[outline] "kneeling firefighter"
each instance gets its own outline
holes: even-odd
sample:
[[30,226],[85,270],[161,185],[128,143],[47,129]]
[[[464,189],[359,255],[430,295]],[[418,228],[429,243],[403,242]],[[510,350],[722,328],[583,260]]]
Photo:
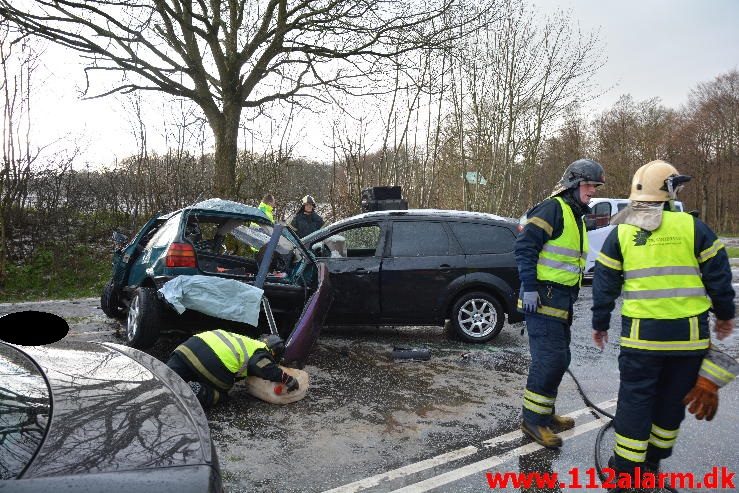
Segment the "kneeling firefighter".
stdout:
[[189,384],[202,406],[206,408],[216,404],[226,395],[236,381],[253,375],[273,382],[284,383],[288,392],[299,389],[298,380],[282,370],[278,365],[285,348],[284,342],[278,335],[269,335],[259,341],[242,335],[221,330],[217,330],[195,334],[175,349],[166,364]]
[[574,419],[555,415],[555,401],[562,378],[570,363],[570,328],[572,321],[573,305],[578,296],[588,247],[586,232],[582,216],[590,211],[588,204],[597,186],[605,184],[604,171],[600,164],[590,159],[581,159],[569,164],[550,197],[537,205],[527,213],[527,221],[515,245],[515,254],[521,282],[518,310],[524,312],[529,338],[531,361],[523,402],[521,430],[545,447],[561,447],[562,439],[555,433],[574,427]]
[[689,214],[675,211],[674,202],[677,192],[691,177],[682,175],[669,163],[657,160],[642,166],[633,177],[629,205],[611,220],[617,226],[608,236],[596,261],[593,285],[593,339],[596,346],[603,348],[616,300],[623,290],[622,320],[619,361],[620,379],[617,410],[614,422],[616,442],[610,464],[618,472],[631,473],[638,466],[643,470],[658,470],[660,461],[670,456],[685,414],[684,398],[697,411],[710,406],[717,389],[715,376],[728,382],[730,373],[705,356],[710,346],[708,312],[711,308],[717,317],[716,335],[721,340],[732,332],[735,308],[731,269],[724,246],[707,225]]

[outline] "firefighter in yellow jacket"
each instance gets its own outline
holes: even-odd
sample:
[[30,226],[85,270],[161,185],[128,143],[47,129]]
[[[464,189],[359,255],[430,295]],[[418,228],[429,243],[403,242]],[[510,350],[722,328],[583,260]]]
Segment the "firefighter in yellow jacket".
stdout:
[[190,386],[203,407],[209,407],[218,403],[232,387],[236,381],[252,375],[271,381],[284,383],[288,392],[299,389],[298,381],[280,368],[278,364],[285,349],[284,341],[278,335],[268,335],[262,341],[222,330],[215,330],[194,335],[175,349],[167,362],[168,366],[178,374]]
[[555,403],[560,383],[571,359],[570,347],[573,306],[578,297],[588,246],[583,216],[590,212],[588,204],[597,187],[605,183],[604,170],[600,164],[590,159],[579,159],[568,166],[551,196],[527,212],[527,221],[515,244],[515,254],[521,283],[518,310],[525,313],[531,359],[526,387],[523,397],[521,430],[545,447],[554,448],[562,446],[562,438],[556,433],[574,427],[574,419],[555,414]]
[[633,177],[629,205],[611,220],[617,226],[606,239],[596,262],[593,285],[593,339],[596,346],[603,348],[616,300],[623,290],[623,299],[619,363],[620,384],[615,422],[615,445],[611,465],[618,472],[630,473],[638,466],[643,470],[657,470],[661,460],[670,456],[685,414],[684,400],[691,402],[686,396],[689,392],[704,399],[717,390],[702,379],[696,384],[700,371],[722,375],[705,356],[710,346],[708,313],[711,309],[717,318],[716,327],[717,338],[722,339],[732,332],[735,307],[731,271],[724,245],[703,222],[689,214],[676,211],[673,207],[677,192],[691,177],[681,175],[671,164],[657,160],[642,166]]

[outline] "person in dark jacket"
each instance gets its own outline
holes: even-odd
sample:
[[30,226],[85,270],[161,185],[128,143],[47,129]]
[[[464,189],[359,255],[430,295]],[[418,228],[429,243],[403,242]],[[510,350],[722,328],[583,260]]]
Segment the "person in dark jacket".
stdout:
[[302,238],[319,229],[323,226],[324,222],[323,218],[315,212],[316,203],[314,199],[311,195],[306,195],[302,200],[301,208],[291,222],[290,225],[296,232],[298,237]]
[[562,439],[555,433],[574,427],[574,419],[555,414],[555,402],[559,385],[570,362],[570,326],[572,322],[573,305],[578,296],[588,248],[583,216],[590,211],[588,204],[597,187],[605,182],[603,167],[591,159],[580,159],[569,165],[551,196],[529,211],[524,229],[515,244],[515,255],[521,281],[518,309],[525,314],[530,346],[531,362],[523,402],[521,430],[541,445],[551,448],[561,447]]
[[685,402],[692,402],[696,396],[703,398],[717,395],[715,386],[707,385],[706,379],[699,379],[699,373],[716,378],[719,383],[729,381],[733,376],[705,357],[710,345],[708,310],[713,310],[717,319],[715,329],[718,338],[723,339],[732,332],[735,311],[731,269],[724,246],[707,225],[689,214],[676,211],[674,207],[677,192],[690,177],[682,175],[669,163],[658,160],[642,166],[633,177],[629,205],[611,219],[617,226],[607,237],[596,261],[593,285],[593,339],[596,346],[603,349],[616,299],[623,293],[619,364],[620,380],[617,411],[614,422],[616,442],[609,465],[619,473],[633,474],[635,469],[657,471],[661,460],[670,456],[685,414]]
[[166,364],[189,384],[202,406],[206,408],[218,403],[233,386],[235,382],[250,376],[256,376],[270,381],[284,383],[288,392],[299,389],[299,384],[297,380],[279,367],[278,363],[285,349],[284,341],[278,336],[270,335],[260,340],[222,330],[201,332],[191,337],[175,349]]

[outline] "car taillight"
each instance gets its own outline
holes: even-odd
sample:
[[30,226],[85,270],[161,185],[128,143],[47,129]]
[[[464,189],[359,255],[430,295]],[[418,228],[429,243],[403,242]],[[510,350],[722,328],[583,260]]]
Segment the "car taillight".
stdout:
[[172,243],[167,251],[166,260],[166,267],[188,267],[195,268],[196,266],[195,252],[193,246],[187,243]]

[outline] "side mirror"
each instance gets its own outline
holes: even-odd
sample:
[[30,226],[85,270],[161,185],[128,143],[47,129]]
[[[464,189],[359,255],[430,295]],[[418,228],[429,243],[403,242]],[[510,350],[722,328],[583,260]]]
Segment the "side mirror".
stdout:
[[112,235],[112,240],[114,244],[115,249],[118,250],[122,249],[128,242],[128,237],[125,235],[115,230]]
[[597,221],[595,215],[591,214],[587,214],[589,215],[584,216],[584,219],[586,230],[589,231],[596,229],[597,229]]

